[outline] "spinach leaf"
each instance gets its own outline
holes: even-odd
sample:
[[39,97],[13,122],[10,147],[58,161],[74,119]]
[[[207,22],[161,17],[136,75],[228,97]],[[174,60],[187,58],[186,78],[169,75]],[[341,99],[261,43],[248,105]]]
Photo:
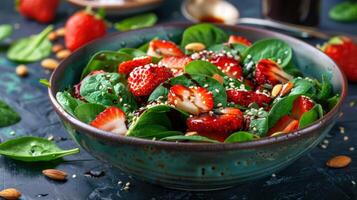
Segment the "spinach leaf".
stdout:
[[171,79],[162,84],[155,89],[150,96],[148,100],[150,103],[150,101],[154,101],[160,97],[162,96],[163,97],[162,101],[167,99],[167,95],[170,88],[166,86],[172,86],[178,84],[179,84],[183,85],[187,87],[192,86],[199,86],[203,87],[212,92],[214,98],[215,106],[220,107],[225,107],[227,103],[227,96],[225,90],[225,88],[216,80],[208,76],[203,75],[199,74],[185,74],[178,76]]
[[21,120],[21,119],[20,115],[16,112],[9,106],[4,102],[0,100],[0,127],[4,127],[9,126],[15,124]]
[[138,57],[145,56],[147,55],[146,52],[143,51],[138,49],[132,48],[123,48],[118,51],[120,53],[124,53],[129,55],[133,57],[133,58]]
[[266,132],[267,134],[269,128],[268,125],[268,114],[265,110],[252,108],[250,109],[245,111],[245,115],[249,117],[250,121],[249,126],[249,132],[250,132],[257,135],[261,137],[266,135]]
[[184,71],[189,74],[201,74],[209,76],[213,76],[214,74],[218,74],[222,76],[224,76],[226,75],[213,64],[207,61],[200,60],[196,60],[189,63],[185,66]]
[[85,103],[76,107],[74,111],[75,115],[79,120],[83,122],[88,123],[92,122],[97,116],[99,114],[104,111],[106,107],[102,105],[98,104],[90,103]]
[[329,12],[329,17],[334,20],[336,21],[347,22],[357,21],[357,2],[355,1],[344,1],[334,6]]
[[100,104],[106,106],[110,106],[114,105],[119,107],[126,112],[132,111],[136,109],[137,105],[135,100],[133,96],[126,87],[121,81],[123,75],[116,73],[102,73],[87,77],[81,81],[80,93],[83,98],[90,103]]
[[327,109],[330,110],[338,103],[340,99],[340,95],[338,94],[337,94],[333,96],[326,101],[327,105]]
[[238,131],[240,132],[236,132],[232,134],[227,138],[225,139],[224,143],[229,143],[244,142],[253,140],[259,138],[259,137],[251,133],[243,131]]
[[2,24],[4,25],[0,25],[0,41],[1,41],[7,38],[12,34],[13,30],[12,25],[8,24]]
[[242,89],[251,90],[251,87],[247,85],[246,85],[237,79],[229,77],[230,76],[223,76],[224,80],[223,84],[224,88],[231,89],[233,88],[234,89],[238,88]]
[[323,115],[323,110],[321,105],[320,104],[316,104],[312,109],[304,113],[301,117],[299,121],[299,128],[303,128],[311,124],[322,117]]
[[232,54],[233,56],[240,55],[248,48],[248,46],[241,44],[218,44],[211,46],[206,49],[214,52],[217,53],[228,52]]
[[244,65],[245,65],[252,61],[257,64],[261,59],[270,59],[276,62],[283,68],[288,65],[292,58],[292,50],[284,41],[277,39],[263,39],[265,40],[260,40],[256,42],[245,51],[244,50],[243,57],[243,61]]
[[332,92],[332,83],[331,85],[330,81],[326,75],[322,75],[322,81],[320,85],[317,81],[317,83],[320,87],[319,94],[318,92],[317,98],[318,100],[323,101],[327,100],[330,96]]
[[210,139],[206,137],[198,135],[184,136],[186,135],[175,135],[173,136],[169,136],[161,139],[159,140],[166,141],[188,141],[197,142],[214,143],[220,143],[219,141]]
[[63,108],[65,111],[73,115],[75,115],[74,110],[75,112],[76,107],[82,104],[83,104],[83,102],[73,97],[72,96],[69,92],[65,91],[63,92],[59,92],[56,94],[56,98],[58,102]]
[[117,72],[117,68],[120,63],[129,60],[133,59],[133,56],[123,53],[112,51],[101,51],[92,56],[92,57],[85,68],[82,73],[81,78],[82,79],[91,72],[97,70],[103,70],[107,72]]
[[290,113],[292,109],[295,99],[300,95],[293,95],[291,96],[284,97],[278,100],[273,106],[269,112],[268,117],[268,125],[269,129],[273,127],[279,119],[285,115],[291,114]]
[[117,23],[116,22],[114,26],[117,30],[122,31],[126,31],[131,30],[148,27],[152,26],[156,23],[158,18],[157,17],[154,13],[146,13],[148,14],[143,14],[128,18],[125,19]]
[[170,136],[177,135],[184,135],[180,131],[186,131],[186,120],[189,115],[182,111],[180,111],[175,108],[165,105],[157,105],[152,107],[151,107],[146,110],[136,119],[134,121],[131,125],[126,135],[128,136],[144,138],[151,139],[156,138],[154,139],[159,139]]
[[314,83],[313,80],[309,79],[295,78],[297,79],[293,79],[292,82],[294,85],[294,86],[289,94],[290,96],[293,95],[304,95],[312,97],[316,95],[316,88]]
[[9,140],[0,144],[0,154],[7,157],[17,160],[28,162],[49,161],[53,160],[69,155],[75,154],[79,152],[79,148],[68,150],[64,150],[60,148],[54,143],[46,139],[37,137],[27,136],[25,137],[21,137]]
[[48,39],[47,37],[49,33],[53,30],[53,26],[48,26],[47,28],[43,30],[40,34],[36,35],[26,38],[21,39],[17,41],[10,46],[10,48],[7,53],[7,57],[11,60],[19,62],[34,62],[46,57],[51,53],[52,44],[51,43]]
[[50,80],[44,79],[39,79],[39,83],[43,85],[44,86],[45,86],[49,88],[51,87],[51,85],[49,81]]
[[193,25],[185,30],[182,37],[181,46],[183,48],[188,44],[190,43],[197,42],[203,43],[206,47],[209,47],[216,44],[220,44],[228,41],[228,35],[221,29],[211,24],[207,24],[205,23],[203,24]]

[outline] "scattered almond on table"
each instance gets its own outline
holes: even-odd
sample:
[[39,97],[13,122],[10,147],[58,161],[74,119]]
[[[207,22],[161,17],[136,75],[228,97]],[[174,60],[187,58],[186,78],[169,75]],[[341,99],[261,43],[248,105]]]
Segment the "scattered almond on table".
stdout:
[[16,74],[21,77],[24,77],[28,75],[28,69],[26,65],[20,64],[22,65],[18,65],[15,70]]
[[63,45],[61,44],[54,44],[52,48],[52,52],[55,53],[59,52],[60,50],[64,49]]
[[350,164],[352,160],[349,156],[341,155],[340,156],[336,156],[332,158],[326,162],[326,165],[331,168],[342,168],[346,167]]
[[9,188],[5,189],[1,191],[0,192],[0,197],[5,199],[8,200],[16,200],[20,198],[21,194],[22,193],[17,190],[18,189],[13,188]]
[[63,171],[55,169],[45,169],[47,170],[43,170],[42,173],[47,177],[53,180],[62,181],[66,180],[67,176],[67,173]]
[[53,41],[57,39],[57,33],[53,31],[54,32],[49,33],[48,37],[47,35],[48,39],[48,40]]
[[63,27],[59,28],[56,30],[57,37],[58,36],[63,37],[65,34],[65,28]]
[[41,66],[46,69],[53,70],[57,68],[59,64],[60,63],[56,60],[51,58],[49,58],[42,60],[41,65]]
[[63,50],[61,50],[56,53],[56,57],[59,59],[63,59],[68,57],[71,53],[72,52],[66,49]]

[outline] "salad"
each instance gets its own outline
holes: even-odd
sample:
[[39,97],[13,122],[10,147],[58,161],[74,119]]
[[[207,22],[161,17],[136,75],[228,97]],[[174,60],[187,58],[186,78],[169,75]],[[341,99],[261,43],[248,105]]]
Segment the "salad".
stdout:
[[79,83],[57,93],[56,98],[66,111],[81,121],[97,128],[114,134],[147,139],[178,142],[192,142],[227,143],[247,141],[284,134],[306,127],[322,117],[339,101],[339,95],[334,93],[328,76],[323,74],[318,79],[303,76],[294,62],[293,50],[282,40],[269,38],[253,42],[239,35],[230,34],[211,24],[198,24],[188,28],[183,32],[181,41],[170,41],[166,39],[155,38],[138,48],[122,48],[117,51],[101,51],[92,56],[84,69]]

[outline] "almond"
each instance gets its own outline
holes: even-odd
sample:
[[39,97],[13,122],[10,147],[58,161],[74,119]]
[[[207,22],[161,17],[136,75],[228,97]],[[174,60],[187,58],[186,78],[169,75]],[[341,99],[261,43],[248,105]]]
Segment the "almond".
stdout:
[[352,159],[350,157],[343,155],[339,155],[341,156],[336,156],[332,158],[326,162],[326,165],[331,168],[342,168],[347,166],[351,163]]
[[286,82],[288,83],[284,84],[279,95],[282,97],[283,96],[287,95],[289,92],[290,94],[290,92],[294,86],[295,85],[291,82]]
[[206,47],[203,43],[195,42],[194,43],[190,43],[185,46],[185,49],[190,51],[194,51],[195,52],[204,50]]
[[68,57],[71,53],[69,50],[65,49],[63,50],[61,50],[56,53],[56,57],[59,59],[63,59]]
[[45,169],[47,170],[43,170],[42,173],[47,177],[53,180],[63,181],[66,180],[67,174],[66,172],[60,170],[54,169]]
[[1,191],[0,192],[0,197],[5,199],[8,200],[16,200],[20,198],[21,194],[22,193],[17,190],[13,188],[8,188],[6,189],[5,189]]
[[41,63],[41,66],[46,69],[53,70],[57,68],[59,64],[58,61],[55,60],[50,58],[46,58],[48,59],[44,59]]
[[190,131],[192,132],[186,132],[185,136],[192,136],[197,135],[199,134],[195,131]]
[[21,64],[20,66],[19,64],[16,68],[16,70],[15,70],[17,75],[21,77],[24,77],[28,75],[28,69],[26,65]]
[[281,91],[283,86],[281,85],[283,84],[278,84],[274,86],[271,92],[271,96],[274,97],[278,96],[280,92]]
[[47,37],[48,37],[48,40],[53,41],[57,39],[57,35],[56,32],[52,32],[50,33],[49,33]]
[[62,44],[55,44],[54,46],[53,44],[52,51],[52,52],[56,53],[64,48]]
[[56,30],[57,37],[58,36],[63,37],[65,34],[65,28],[63,27],[59,28]]

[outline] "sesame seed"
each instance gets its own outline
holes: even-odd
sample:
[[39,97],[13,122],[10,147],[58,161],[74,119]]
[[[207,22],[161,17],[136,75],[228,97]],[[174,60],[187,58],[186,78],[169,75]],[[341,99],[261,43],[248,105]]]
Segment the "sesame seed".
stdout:
[[345,141],[349,140],[349,137],[348,136],[344,136],[343,139]]
[[270,176],[275,177],[276,177],[276,174],[274,173]]
[[349,147],[350,152],[351,151],[354,151],[356,149],[353,147]]
[[356,185],[356,182],[353,180],[350,182],[354,185]]
[[329,144],[329,142],[326,138],[325,140],[323,140],[324,145],[325,144]]
[[74,174],[73,173],[72,178],[76,178],[76,174]]
[[356,104],[356,100],[355,102],[354,100],[350,102],[349,105],[350,107],[354,107]]
[[326,149],[327,147],[327,145],[323,144],[319,146],[323,149]]
[[339,128],[340,133],[343,134],[345,133],[345,128],[341,126]]

